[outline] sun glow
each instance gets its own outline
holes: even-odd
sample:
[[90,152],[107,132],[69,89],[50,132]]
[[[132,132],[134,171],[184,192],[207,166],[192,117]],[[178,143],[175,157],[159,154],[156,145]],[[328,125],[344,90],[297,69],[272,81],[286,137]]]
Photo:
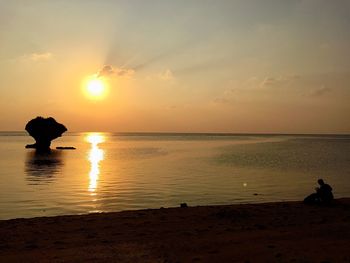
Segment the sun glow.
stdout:
[[106,96],[107,92],[107,86],[105,82],[102,78],[98,78],[94,77],[87,80],[85,87],[85,92],[88,97],[92,99],[102,99]]
[[84,139],[91,144],[91,148],[88,154],[88,160],[90,163],[91,169],[90,167],[89,178],[90,180],[88,189],[91,194],[94,195],[98,184],[98,181],[100,173],[100,168],[99,164],[104,158],[104,150],[100,149],[97,144],[103,143],[105,141],[105,137],[103,135],[96,133],[91,133]]

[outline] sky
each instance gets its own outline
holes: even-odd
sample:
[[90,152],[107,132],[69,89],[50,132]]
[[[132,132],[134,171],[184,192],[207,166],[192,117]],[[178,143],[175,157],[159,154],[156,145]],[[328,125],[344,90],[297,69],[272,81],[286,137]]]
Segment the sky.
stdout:
[[[52,117],[66,125],[69,131],[144,132],[212,132],[245,133],[350,133],[350,1],[334,0],[240,0],[221,1],[198,0],[131,0],[125,1],[109,0],[74,0],[38,1],[0,0],[0,131],[21,131],[29,120],[37,116]],[[101,78],[106,86],[105,97],[97,99],[86,95],[86,82],[92,78]]]

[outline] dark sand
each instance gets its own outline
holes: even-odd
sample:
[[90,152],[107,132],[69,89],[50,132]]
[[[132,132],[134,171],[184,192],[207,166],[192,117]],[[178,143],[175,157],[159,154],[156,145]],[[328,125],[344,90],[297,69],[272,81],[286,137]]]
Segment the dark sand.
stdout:
[[350,262],[350,199],[338,199],[332,207],[325,207],[304,205],[300,202],[231,205],[227,206],[214,206],[131,211],[73,216],[66,216],[0,221],[0,262]]

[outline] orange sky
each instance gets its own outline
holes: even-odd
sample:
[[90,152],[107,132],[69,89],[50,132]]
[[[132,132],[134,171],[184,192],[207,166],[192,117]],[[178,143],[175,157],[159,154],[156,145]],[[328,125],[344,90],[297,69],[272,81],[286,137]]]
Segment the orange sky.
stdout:
[[[350,59],[348,49],[350,45],[350,1],[257,1],[125,1],[34,1],[1,1],[0,7],[0,131],[23,130],[27,121],[37,116],[52,116],[67,126],[70,131],[127,131],[275,133],[350,133]],[[104,99],[94,100],[84,94],[87,79],[93,76],[102,77],[109,89]]]

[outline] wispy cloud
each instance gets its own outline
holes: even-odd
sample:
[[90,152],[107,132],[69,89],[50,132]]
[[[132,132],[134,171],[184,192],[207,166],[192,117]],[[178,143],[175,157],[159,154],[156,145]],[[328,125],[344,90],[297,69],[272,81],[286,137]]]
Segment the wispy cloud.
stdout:
[[218,98],[214,98],[212,102],[215,104],[229,104],[230,102],[231,101],[227,98],[223,97],[216,97]]
[[281,81],[273,77],[266,77],[261,83],[262,88],[263,87],[266,86],[270,86],[277,85],[275,84]]
[[130,77],[136,72],[132,69],[121,68],[110,66],[112,65],[104,65],[102,69],[98,71],[97,76],[98,77],[110,76],[111,77],[116,76],[120,76],[120,77],[124,76],[126,77]]
[[167,81],[169,80],[173,80],[174,78],[173,72],[169,69],[165,70],[165,71],[160,73],[158,76],[161,80]]
[[29,61],[37,62],[42,61],[47,61],[53,58],[53,54],[50,52],[44,52],[40,53],[36,53],[26,54],[20,57],[20,60]]
[[291,82],[299,79],[301,77],[298,75],[287,75],[289,76],[271,77],[267,77],[261,82],[260,87],[268,87],[284,85],[291,83]]
[[300,90],[305,88],[303,77],[301,75],[293,74],[289,74],[287,75],[283,75],[276,77],[272,76],[262,77],[258,77],[254,76],[249,78],[245,80],[232,80],[225,84],[224,85],[225,87],[222,92],[211,102],[218,105],[229,105],[238,102],[246,102],[250,103],[252,100],[263,101],[278,96],[281,98],[287,96],[291,94],[298,94]]
[[327,87],[323,85],[323,86],[317,89],[313,90],[310,94],[311,97],[319,97],[331,92],[333,90],[329,87]]

